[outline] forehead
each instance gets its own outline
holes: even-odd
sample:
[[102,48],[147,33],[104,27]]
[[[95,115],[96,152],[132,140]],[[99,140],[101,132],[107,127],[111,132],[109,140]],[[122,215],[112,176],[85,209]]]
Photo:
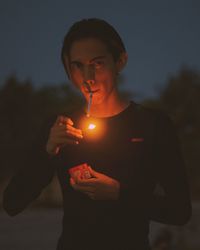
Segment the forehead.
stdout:
[[100,40],[95,38],[86,38],[78,41],[76,41],[72,44],[69,55],[70,56],[70,60],[75,60],[79,61],[84,60],[89,60],[95,57],[101,56],[105,56],[109,54],[110,54],[108,50],[106,45]]

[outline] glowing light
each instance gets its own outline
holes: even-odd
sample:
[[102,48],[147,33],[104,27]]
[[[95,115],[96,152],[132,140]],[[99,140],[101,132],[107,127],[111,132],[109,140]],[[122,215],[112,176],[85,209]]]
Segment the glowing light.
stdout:
[[80,120],[78,128],[79,127],[82,131],[83,133],[83,137],[85,141],[97,141],[102,139],[105,132],[105,125],[102,120],[97,118],[91,117],[84,117]]
[[91,123],[90,123],[88,127],[88,129],[92,130],[96,128],[96,125]]

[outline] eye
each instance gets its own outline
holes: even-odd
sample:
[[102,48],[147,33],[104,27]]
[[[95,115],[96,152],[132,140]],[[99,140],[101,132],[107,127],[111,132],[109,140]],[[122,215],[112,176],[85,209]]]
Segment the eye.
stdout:
[[97,68],[97,69],[102,67],[104,65],[104,61],[95,61],[94,64],[95,68]]
[[71,65],[73,69],[81,69],[82,67],[82,63],[78,62],[73,62]]

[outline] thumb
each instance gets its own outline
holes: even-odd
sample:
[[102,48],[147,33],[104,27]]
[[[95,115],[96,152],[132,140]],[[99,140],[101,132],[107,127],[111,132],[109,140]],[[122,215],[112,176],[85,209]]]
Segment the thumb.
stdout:
[[70,185],[72,186],[76,184],[73,178],[70,178]]
[[92,177],[98,178],[99,177],[99,173],[94,170],[89,166],[88,165],[89,171]]

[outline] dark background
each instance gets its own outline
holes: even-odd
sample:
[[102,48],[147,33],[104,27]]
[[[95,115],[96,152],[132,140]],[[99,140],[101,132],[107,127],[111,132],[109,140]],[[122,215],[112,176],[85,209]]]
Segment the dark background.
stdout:
[[73,22],[83,18],[92,17],[104,18],[116,27],[125,42],[129,56],[129,62],[121,77],[121,82],[120,86],[122,94],[145,105],[166,111],[172,119],[176,127],[187,169],[193,203],[193,216],[190,222],[184,227],[167,227],[163,225],[153,223],[151,233],[152,245],[158,237],[162,242],[171,242],[172,247],[168,249],[195,250],[200,249],[199,235],[200,231],[200,183],[199,179],[200,173],[199,165],[200,161],[200,65],[199,57],[200,53],[200,1],[194,1],[104,1],[98,2],[84,1],[11,1],[0,1],[0,26],[1,30],[0,49],[0,172],[0,249],[10,250],[23,249],[53,250],[60,232],[62,213],[61,207],[62,200],[56,176],[36,201],[31,204],[23,213],[13,218],[9,218],[2,209],[2,193],[10,178],[18,168],[24,155],[38,133],[45,119],[55,113],[68,111],[84,102],[67,79],[60,61],[60,51],[63,37],[69,27]]
[[118,30],[124,41],[129,55],[129,62],[124,72],[126,88],[137,94],[137,98],[143,99],[144,98],[157,95],[158,90],[166,85],[167,79],[170,75],[177,73],[183,65],[187,65],[191,68],[198,70],[200,66],[200,62],[199,58],[200,52],[200,17],[199,13],[200,9],[200,2],[197,0],[173,0],[163,1],[155,0],[151,1],[145,0],[103,0],[99,1],[87,0],[83,1],[79,0],[58,0],[60,1],[46,0],[21,0],[17,1],[13,0],[0,0],[0,28],[1,32],[0,47],[0,82],[2,83],[8,75],[15,73],[20,80],[32,79],[34,86],[49,85],[54,85],[66,81],[66,76],[60,61],[60,50],[64,35],[73,22],[84,18],[95,17],[102,18],[108,21]]

